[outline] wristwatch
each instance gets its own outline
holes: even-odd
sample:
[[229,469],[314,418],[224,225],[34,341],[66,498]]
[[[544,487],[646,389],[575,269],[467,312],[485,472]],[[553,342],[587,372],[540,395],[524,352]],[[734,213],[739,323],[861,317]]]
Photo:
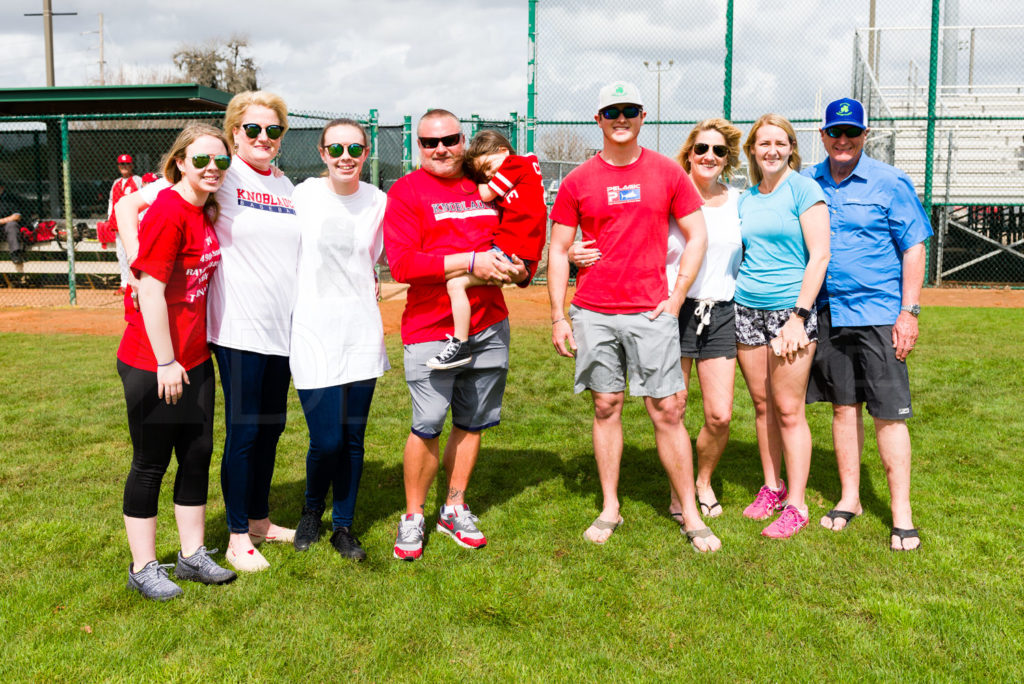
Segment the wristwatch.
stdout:
[[805,321],[809,319],[811,315],[811,310],[807,309],[796,306],[792,308],[792,313],[801,318]]
[[901,312],[907,312],[915,317],[919,316],[921,309],[920,304],[914,304],[912,305],[905,305],[901,306]]

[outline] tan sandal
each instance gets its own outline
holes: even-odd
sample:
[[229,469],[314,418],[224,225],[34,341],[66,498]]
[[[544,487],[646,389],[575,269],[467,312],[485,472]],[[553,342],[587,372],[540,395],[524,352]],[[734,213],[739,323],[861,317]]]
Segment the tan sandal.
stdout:
[[692,530],[681,529],[682,534],[686,536],[695,552],[702,553],[712,553],[716,551],[710,548],[704,549],[699,548],[695,543],[695,539],[699,538],[704,540],[717,536],[707,527],[705,527],[700,529]]
[[[617,521],[608,521],[604,520],[599,517],[595,519],[591,525],[584,531],[583,535],[586,540],[596,544],[603,544],[612,536],[610,534],[602,540],[596,537],[602,532],[609,531],[613,533],[624,521],[620,515]],[[596,530],[592,534],[591,530]]]

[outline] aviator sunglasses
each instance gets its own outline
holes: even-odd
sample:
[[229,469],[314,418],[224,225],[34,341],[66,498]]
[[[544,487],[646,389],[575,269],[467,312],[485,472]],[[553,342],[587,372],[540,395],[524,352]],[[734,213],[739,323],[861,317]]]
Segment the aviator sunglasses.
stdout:
[[850,139],[854,139],[860,137],[865,130],[854,126],[845,126],[839,125],[827,128],[825,131],[828,136],[832,138],[838,138],[843,135]]
[[[249,138],[254,139],[258,137],[260,133],[265,128],[258,124],[252,123],[241,124],[241,127]],[[272,140],[276,140],[281,137],[284,131],[284,127],[280,125],[269,125],[265,127],[267,137]]]
[[601,117],[607,120],[616,120],[620,115],[624,115],[628,119],[632,119],[638,117],[643,109],[639,106],[635,105],[627,105],[623,107],[611,106],[600,110]]
[[[326,146],[322,149],[326,150],[330,157],[335,158],[341,157],[346,149],[346,145],[339,143],[333,143]],[[358,143],[352,143],[347,146],[349,155],[354,159],[360,158],[366,149],[365,145]]]
[[707,143],[696,143],[693,147],[694,154],[701,155],[705,155],[710,148],[715,156],[719,158],[723,158],[727,157],[729,151],[727,146],[718,144],[709,146]]
[[231,161],[231,157],[227,155],[218,155],[212,156],[208,154],[196,154],[191,157],[191,162],[196,169],[204,169],[210,164],[211,159],[219,170],[225,170],[229,168]]
[[418,139],[420,144],[423,148],[430,149],[437,148],[439,144],[443,144],[446,147],[452,147],[456,145],[460,142],[462,136],[461,132],[441,137],[419,137]]

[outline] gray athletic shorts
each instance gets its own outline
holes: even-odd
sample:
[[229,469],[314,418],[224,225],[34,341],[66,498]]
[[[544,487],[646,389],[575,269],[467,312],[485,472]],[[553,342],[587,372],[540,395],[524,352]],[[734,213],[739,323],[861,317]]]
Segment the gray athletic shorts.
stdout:
[[907,364],[897,359],[892,344],[892,325],[832,327],[829,307],[824,307],[819,313],[819,342],[812,365],[805,403],[826,402],[842,405],[865,404],[870,415],[883,420],[904,420],[913,416]]
[[628,373],[630,395],[636,396],[667,397],[685,388],[679,359],[680,355],[678,319],[665,312],[652,322],[646,313],[626,314],[607,314],[595,312],[572,305],[569,312],[578,349],[576,354],[574,392],[579,393],[587,389],[604,393],[625,392]]
[[510,332],[508,318],[468,337],[473,359],[468,365],[448,370],[434,370],[426,367],[426,361],[439,353],[447,345],[447,340],[404,345],[405,378],[412,398],[412,432],[425,439],[434,439],[442,433],[449,407],[451,407],[453,425],[468,432],[477,432],[499,424],[509,361]]
[[[754,309],[735,303],[735,319],[736,339],[737,343],[752,346],[761,346],[769,344],[772,339],[778,336],[780,330],[790,317],[793,309],[770,310]],[[818,340],[816,308],[813,304],[810,310],[811,314],[804,322],[804,329],[810,341],[814,342]]]

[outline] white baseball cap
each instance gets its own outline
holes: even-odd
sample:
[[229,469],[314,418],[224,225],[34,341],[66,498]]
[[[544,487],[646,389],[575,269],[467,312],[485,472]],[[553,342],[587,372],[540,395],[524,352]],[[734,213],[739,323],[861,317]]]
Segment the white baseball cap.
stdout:
[[599,93],[599,98],[598,111],[602,110],[610,106],[618,104],[635,104],[643,108],[643,103],[639,91],[635,85],[629,82],[623,81],[615,81],[603,87]]

